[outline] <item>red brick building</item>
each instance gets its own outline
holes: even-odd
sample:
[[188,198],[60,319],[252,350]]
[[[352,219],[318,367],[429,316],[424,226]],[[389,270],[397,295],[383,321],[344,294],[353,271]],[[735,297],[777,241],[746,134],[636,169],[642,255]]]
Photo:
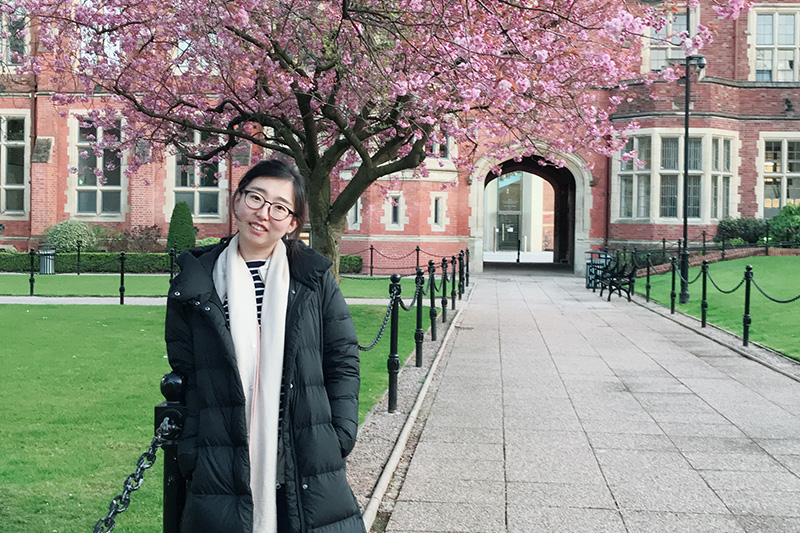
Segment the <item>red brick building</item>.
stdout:
[[[555,262],[572,264],[578,274],[583,270],[585,251],[605,245],[655,246],[663,238],[674,241],[683,235],[684,165],[688,165],[688,232],[691,243],[715,234],[718,220],[726,215],[770,218],[784,205],[800,200],[800,4],[786,1],[759,2],[737,21],[717,21],[706,0],[690,13],[690,22],[716,26],[715,41],[702,50],[707,65],[701,70],[692,66],[689,139],[685,139],[685,79],[646,85],[631,81],[623,94],[637,95],[611,118],[619,123],[635,121],[641,126],[629,143],[640,163],[590,154],[565,155],[565,167],[542,166],[536,158],[502,162],[478,155],[472,176],[454,167],[449,155],[457,146],[437,146],[428,177],[401,176],[398,182],[380,182],[364,195],[348,216],[348,230],[342,242],[342,253],[361,253],[369,266],[371,244],[376,273],[387,273],[388,264],[402,260],[415,265],[418,246],[422,263],[469,248],[472,270],[480,270],[484,254],[499,248],[502,234],[530,250],[544,247],[545,227],[551,227],[547,244]],[[227,235],[232,230],[228,199],[245,168],[234,168],[230,160],[192,169],[172,155],[145,167],[131,178],[124,177],[125,157],[99,180],[94,173],[112,154],[84,159],[78,156],[89,135],[103,136],[107,131],[81,127],[72,114],[84,110],[55,108],[46,77],[20,79],[14,76],[9,51],[24,45],[5,37],[0,51],[8,66],[0,96],[0,245],[25,250],[38,247],[46,228],[70,217],[117,230],[157,224],[165,237],[174,202],[189,202],[199,237]],[[665,69],[671,63],[682,74],[683,54],[669,39],[686,27],[686,14],[674,16],[660,35],[652,35],[643,54],[642,72]],[[518,203],[503,203],[486,187],[498,178],[489,171],[498,164],[506,175],[522,171]],[[241,162],[259,159],[255,150]],[[217,180],[208,178],[218,171],[224,178]],[[685,142],[690,152],[684,162]],[[608,98],[622,91],[607,91]]]

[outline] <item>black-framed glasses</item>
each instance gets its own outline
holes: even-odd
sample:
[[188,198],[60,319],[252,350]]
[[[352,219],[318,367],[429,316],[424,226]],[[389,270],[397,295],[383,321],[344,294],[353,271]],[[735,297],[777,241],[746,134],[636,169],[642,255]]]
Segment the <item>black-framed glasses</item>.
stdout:
[[249,208],[254,210],[258,210],[266,204],[268,205],[268,213],[271,219],[278,221],[284,220],[291,215],[296,215],[293,211],[284,205],[279,203],[271,202],[267,200],[257,192],[246,190],[243,191],[245,205]]

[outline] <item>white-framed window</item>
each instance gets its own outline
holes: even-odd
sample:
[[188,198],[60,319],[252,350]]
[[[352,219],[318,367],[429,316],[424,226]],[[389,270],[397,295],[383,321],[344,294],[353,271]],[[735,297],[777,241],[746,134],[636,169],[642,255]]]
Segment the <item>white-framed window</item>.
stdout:
[[768,219],[778,214],[785,204],[800,205],[800,138],[768,139],[763,142],[763,218]]
[[74,189],[76,197],[76,213],[80,215],[97,216],[122,214],[123,200],[123,171],[121,158],[115,150],[108,149],[97,151],[93,150],[93,142],[119,141],[120,137],[120,123],[113,129],[107,129],[97,126],[90,121],[84,121],[79,124],[75,145],[77,152],[77,182]]
[[[684,143],[683,130],[676,128],[662,128],[649,130],[639,130],[623,149],[622,154],[632,152],[636,155],[628,161],[621,157],[614,160],[612,172],[619,187],[611,199],[612,214],[617,222],[648,220],[652,223],[673,224],[683,218],[684,198]],[[735,169],[734,148],[737,142],[735,133],[716,129],[699,129],[692,129],[688,144],[688,179],[686,183],[687,215],[690,220],[706,223],[730,214],[734,209],[736,200],[733,196],[738,182]]]
[[[221,185],[222,165],[220,161],[200,162],[179,152],[174,155],[172,167],[174,179],[173,184],[173,206],[179,202],[186,202],[195,218],[211,217],[216,218],[220,217],[221,207]],[[210,134],[203,132],[191,131],[186,134],[188,138],[185,144],[189,146],[208,142],[211,138]]]
[[360,225],[362,220],[362,216],[361,211],[363,207],[361,197],[359,197],[355,203],[348,212],[347,217],[347,221],[348,229],[356,231],[360,230]]
[[16,215],[25,216],[28,210],[29,202],[29,181],[28,168],[25,163],[28,157],[29,143],[28,122],[24,116],[2,115],[0,119],[0,215],[12,217]]
[[652,143],[650,137],[634,137],[629,140],[624,149],[624,153],[634,152],[634,158],[627,160],[621,160],[619,177],[620,187],[620,218],[650,218],[650,175],[652,171],[651,164],[652,155],[651,150]]
[[446,227],[450,223],[450,219],[447,215],[447,201],[448,193],[440,191],[430,193],[431,202],[430,205],[430,216],[427,220],[433,232],[441,232],[445,231]]
[[390,191],[387,195],[384,205],[384,213],[380,220],[387,231],[402,231],[409,220],[407,213],[407,207],[405,199],[401,191]]
[[25,55],[26,45],[26,39],[18,35],[19,31],[24,29],[25,22],[22,10],[14,13],[5,13],[0,16],[0,57],[2,57],[2,63],[7,67],[12,67],[21,64],[21,56]]
[[768,7],[757,6],[750,15],[749,23],[753,31],[751,51],[751,79],[756,81],[775,82],[800,80],[798,69],[798,60],[800,56],[800,8],[797,4],[793,6],[782,7],[773,5]]
[[728,138],[712,137],[712,145],[711,204],[711,219],[717,219],[730,216],[730,190],[732,175],[731,167],[732,147],[732,140]]
[[[666,24],[658,30],[650,29],[650,34],[647,51],[649,70],[654,71],[660,71],[666,69],[673,61],[682,60],[685,56],[681,48],[682,34],[687,31],[687,20],[685,10],[680,13],[668,13],[666,19]],[[696,22],[695,9],[692,13],[692,20]]]

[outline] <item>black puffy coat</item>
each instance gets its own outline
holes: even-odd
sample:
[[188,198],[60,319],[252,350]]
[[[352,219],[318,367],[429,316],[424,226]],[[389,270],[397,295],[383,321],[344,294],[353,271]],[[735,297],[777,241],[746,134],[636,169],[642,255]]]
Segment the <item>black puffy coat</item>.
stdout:
[[[287,507],[291,532],[360,533],[365,530],[358,505],[345,477],[345,459],[355,444],[358,416],[359,366],[356,335],[348,308],[329,269],[330,262],[301,243],[288,243],[290,286],[287,312],[284,363],[285,413],[282,430],[284,448]],[[252,530],[253,503],[249,484],[249,456],[245,416],[245,396],[237,368],[232,338],[212,278],[214,264],[227,243],[185,251],[178,260],[182,272],[172,281],[168,298],[165,335],[170,365],[187,378],[186,403],[188,412],[178,447],[179,465],[188,482],[188,495],[182,521],[183,532],[248,533]],[[265,295],[265,305],[269,305],[269,295]]]

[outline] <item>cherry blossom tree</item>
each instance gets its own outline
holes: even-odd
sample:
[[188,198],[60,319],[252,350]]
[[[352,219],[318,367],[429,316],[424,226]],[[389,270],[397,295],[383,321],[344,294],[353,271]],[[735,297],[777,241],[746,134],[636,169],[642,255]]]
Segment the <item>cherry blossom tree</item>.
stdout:
[[[200,161],[217,159],[250,143],[266,151],[293,159],[307,181],[314,247],[337,262],[346,214],[365,190],[378,179],[410,171],[424,176],[427,147],[450,136],[459,147],[455,160],[461,171],[470,172],[473,152],[479,145],[498,161],[536,154],[558,165],[560,155],[584,149],[608,156],[623,147],[626,131],[619,131],[608,117],[626,97],[624,80],[648,80],[640,71],[641,37],[649,26],[661,27],[665,9],[621,0],[174,0],[164,3],[141,0],[9,0],[1,9],[29,17],[34,53],[25,58],[25,70],[47,78],[56,88],[54,99],[62,105],[82,101],[91,109],[85,118],[113,129],[123,117],[120,140],[108,135],[95,149],[117,148],[128,155],[128,172],[133,178],[140,167],[172,151]],[[747,7],[743,0],[730,0],[717,6],[720,16],[731,18]],[[699,47],[711,34],[701,30],[686,46]],[[192,132],[202,132],[203,143],[195,144]],[[621,88],[609,99],[606,87]]]

